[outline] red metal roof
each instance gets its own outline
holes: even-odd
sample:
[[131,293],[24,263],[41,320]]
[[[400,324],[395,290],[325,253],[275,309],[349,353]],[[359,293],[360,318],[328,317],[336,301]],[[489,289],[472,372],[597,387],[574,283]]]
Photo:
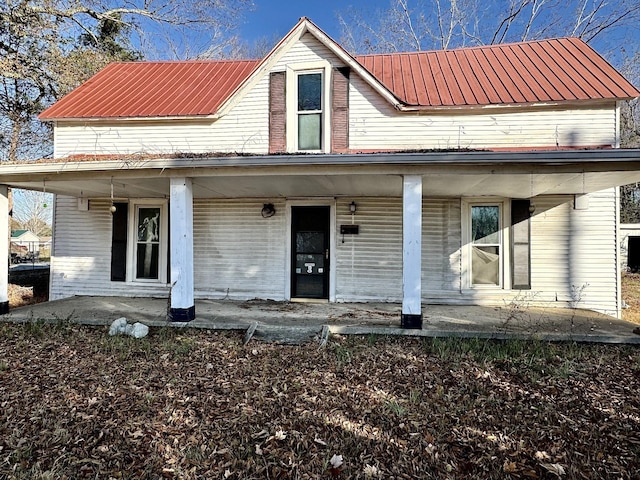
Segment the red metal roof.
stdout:
[[438,51],[368,55],[355,58],[403,102],[410,106],[425,107],[462,106],[529,103],[603,99],[629,98],[640,96],[640,92],[589,46],[578,38],[562,38],[557,39]]
[[259,62],[255,60],[245,61],[205,61],[112,63],[86,82],[39,115],[42,120],[66,118],[158,117],[210,115],[215,113],[223,102],[229,97],[248,76]]
[[[640,92],[598,54],[581,40],[574,38],[559,39],[437,51],[356,56],[356,60],[407,106],[418,108],[473,106],[629,98],[640,96]],[[113,63],[42,113],[39,118],[43,120],[62,119],[194,116],[211,115],[240,87],[260,61],[202,61]]]

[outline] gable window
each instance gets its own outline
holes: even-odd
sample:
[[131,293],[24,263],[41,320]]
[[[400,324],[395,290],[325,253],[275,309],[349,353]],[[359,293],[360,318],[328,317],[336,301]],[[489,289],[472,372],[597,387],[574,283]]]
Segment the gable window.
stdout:
[[[292,153],[299,152],[327,152],[331,147],[331,136],[332,120],[331,103],[332,93],[331,86],[333,69],[327,60],[291,64],[286,67],[284,83],[280,79],[278,71],[271,74],[270,107],[270,143],[270,152],[277,152],[276,148],[283,146],[286,152]],[[282,107],[280,101],[284,101],[284,116],[279,113]],[[284,125],[277,124],[280,118],[285,120]]]
[[298,150],[320,150],[324,147],[322,146],[323,120],[323,75],[320,71],[310,73],[299,73],[297,76],[297,106],[298,128],[297,136]]
[[484,204],[482,205],[470,205],[470,229],[471,237],[470,241],[471,255],[471,286],[483,285],[500,286],[502,274],[502,245],[501,204]]
[[286,66],[285,71],[274,71],[269,74],[269,154],[304,152],[312,152],[316,153],[327,152],[346,153],[349,149],[349,99],[350,67],[333,66],[326,60],[309,62],[295,63]]

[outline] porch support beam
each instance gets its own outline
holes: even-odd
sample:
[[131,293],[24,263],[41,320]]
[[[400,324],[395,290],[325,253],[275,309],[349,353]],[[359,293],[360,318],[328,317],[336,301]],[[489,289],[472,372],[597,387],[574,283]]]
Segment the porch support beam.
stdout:
[[171,286],[170,319],[175,322],[187,322],[195,319],[194,282],[193,249],[193,203],[192,182],[191,178],[183,177],[172,177],[170,181],[170,268],[171,275],[170,282]]
[[411,328],[422,329],[421,299],[421,260],[422,250],[421,246],[422,228],[422,175],[405,175],[403,179],[403,298],[401,324],[402,328]]
[[8,277],[9,273],[8,269],[9,261],[9,239],[10,235],[9,228],[9,214],[8,187],[5,185],[0,185],[0,252],[2,252],[0,260],[0,314],[8,313],[9,309],[8,294]]

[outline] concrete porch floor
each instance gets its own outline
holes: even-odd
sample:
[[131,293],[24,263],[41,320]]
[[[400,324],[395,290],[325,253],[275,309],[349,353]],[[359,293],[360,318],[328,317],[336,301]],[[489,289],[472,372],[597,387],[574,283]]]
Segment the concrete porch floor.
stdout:
[[640,334],[634,333],[640,326],[591,311],[550,308],[524,308],[515,310],[501,307],[423,305],[423,328],[419,330],[400,328],[401,305],[391,303],[305,303],[256,300],[243,301],[221,300],[196,300],[196,320],[185,324],[170,323],[166,321],[167,298],[83,297],[74,297],[14,309],[1,317],[2,321],[24,322],[38,320],[52,321],[67,320],[83,324],[108,325],[119,317],[126,317],[129,322],[141,322],[150,326],[164,326],[168,325],[227,330],[246,330],[254,322],[260,330],[274,330],[308,332],[319,332],[325,324],[331,333],[348,334],[375,334],[443,337],[518,338],[560,341],[578,341],[640,344]]

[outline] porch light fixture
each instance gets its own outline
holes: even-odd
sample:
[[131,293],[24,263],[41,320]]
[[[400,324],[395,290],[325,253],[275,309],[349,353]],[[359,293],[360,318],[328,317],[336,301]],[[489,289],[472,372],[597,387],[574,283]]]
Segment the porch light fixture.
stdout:
[[111,178],[110,189],[110,198],[111,202],[110,209],[109,209],[112,214],[116,212],[116,208],[114,204],[113,185],[113,181]]
[[529,215],[533,215],[536,209],[536,207],[533,201],[534,192],[534,188],[533,181],[534,183],[533,174],[532,172],[530,175],[530,188],[529,211]]
[[261,214],[263,218],[268,218],[274,216],[276,212],[274,205],[271,203],[266,203],[268,204],[264,204],[262,210],[261,209]]
[[355,214],[357,210],[357,206],[355,202],[353,201],[352,201],[349,206],[349,209],[351,214]]

